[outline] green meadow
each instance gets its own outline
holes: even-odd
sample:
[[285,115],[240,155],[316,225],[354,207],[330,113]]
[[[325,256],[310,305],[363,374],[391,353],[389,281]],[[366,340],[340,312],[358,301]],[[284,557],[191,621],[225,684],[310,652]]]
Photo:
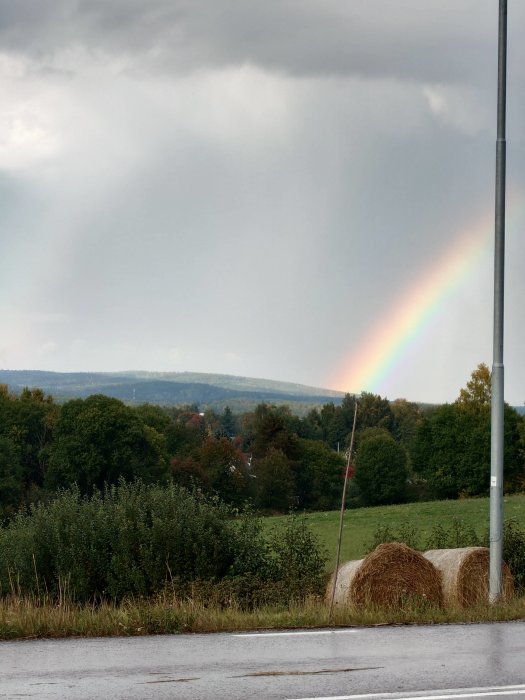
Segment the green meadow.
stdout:
[[[475,498],[477,499],[448,500],[346,510],[344,518],[341,554],[341,561],[363,558],[378,526],[388,526],[395,530],[406,524],[418,530],[423,546],[435,526],[449,527],[455,518],[461,521],[466,525],[473,528],[479,536],[483,536],[489,527],[489,498]],[[335,560],[340,516],[339,511],[306,513],[307,522],[329,553],[328,569],[333,570]],[[521,527],[525,527],[525,495],[506,496],[504,502],[504,519],[515,519]],[[286,516],[276,516],[263,519],[264,528],[270,529],[280,525]]]

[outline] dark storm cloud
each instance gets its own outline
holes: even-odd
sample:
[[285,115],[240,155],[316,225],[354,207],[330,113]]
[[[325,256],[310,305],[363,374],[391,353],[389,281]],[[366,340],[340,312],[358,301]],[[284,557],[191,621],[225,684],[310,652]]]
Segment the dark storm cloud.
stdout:
[[385,3],[372,0],[354,0],[347,2],[331,0],[199,0],[64,0],[4,0],[0,4],[0,34],[3,45],[17,50],[46,55],[71,46],[146,55],[144,60],[171,70],[184,71],[202,67],[249,63],[296,75],[338,75],[387,76],[422,81],[479,81],[494,71],[493,57],[486,47],[494,42],[494,3],[484,0],[457,3],[450,0],[397,0],[391,4],[396,11],[385,13]]

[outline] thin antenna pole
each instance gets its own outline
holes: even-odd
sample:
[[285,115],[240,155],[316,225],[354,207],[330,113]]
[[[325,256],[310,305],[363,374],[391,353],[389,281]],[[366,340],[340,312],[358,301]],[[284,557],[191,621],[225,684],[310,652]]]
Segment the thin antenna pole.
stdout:
[[504,374],[503,351],[504,309],[504,266],[505,244],[505,187],[506,165],[506,68],[507,42],[507,0],[499,0],[498,56],[498,88],[496,162],[494,286],[494,323],[491,410],[491,469],[490,492],[490,532],[489,599],[492,604],[500,598],[502,587],[503,521],[504,425]]
[[332,615],[336,589],[340,556],[342,538],[343,522],[345,510],[346,493],[353,449],[356,425],[358,405],[357,398],[355,404],[352,430],[344,481],[341,505],[339,529],[337,551],[333,583],[328,620],[330,622]]

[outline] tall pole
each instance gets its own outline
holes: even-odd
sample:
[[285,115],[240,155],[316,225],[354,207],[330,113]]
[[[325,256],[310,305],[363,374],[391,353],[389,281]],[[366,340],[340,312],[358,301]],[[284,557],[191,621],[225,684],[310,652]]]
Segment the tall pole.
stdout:
[[506,121],[506,65],[507,43],[507,0],[499,0],[498,63],[498,87],[496,165],[494,288],[493,364],[492,369],[491,425],[491,469],[490,492],[490,585],[489,598],[492,603],[500,599],[502,588],[503,511],[504,377],[503,350],[504,311],[504,275],[505,229]]
[[349,474],[351,467],[351,462],[353,450],[357,416],[358,404],[356,396],[355,401],[353,421],[349,451],[345,473],[340,514],[340,518],[335,568],[333,582],[328,619],[330,622],[332,615],[336,590],[341,547],[344,515],[345,511],[346,496]]

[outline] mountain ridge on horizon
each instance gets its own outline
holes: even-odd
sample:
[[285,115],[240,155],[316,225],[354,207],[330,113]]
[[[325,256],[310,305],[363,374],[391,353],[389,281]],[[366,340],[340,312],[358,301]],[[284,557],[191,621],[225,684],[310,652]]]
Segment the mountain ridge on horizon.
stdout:
[[152,403],[170,406],[189,404],[197,404],[207,408],[221,409],[228,404],[232,410],[249,410],[259,403],[268,402],[290,405],[302,413],[306,408],[332,402],[340,404],[345,394],[335,390],[313,387],[296,383],[231,375],[191,372],[156,372],[141,370],[130,370],[115,372],[60,372],[41,370],[10,370],[0,369],[0,382],[16,393],[26,387],[38,388],[60,400],[83,398],[96,393],[105,394],[131,404]]

